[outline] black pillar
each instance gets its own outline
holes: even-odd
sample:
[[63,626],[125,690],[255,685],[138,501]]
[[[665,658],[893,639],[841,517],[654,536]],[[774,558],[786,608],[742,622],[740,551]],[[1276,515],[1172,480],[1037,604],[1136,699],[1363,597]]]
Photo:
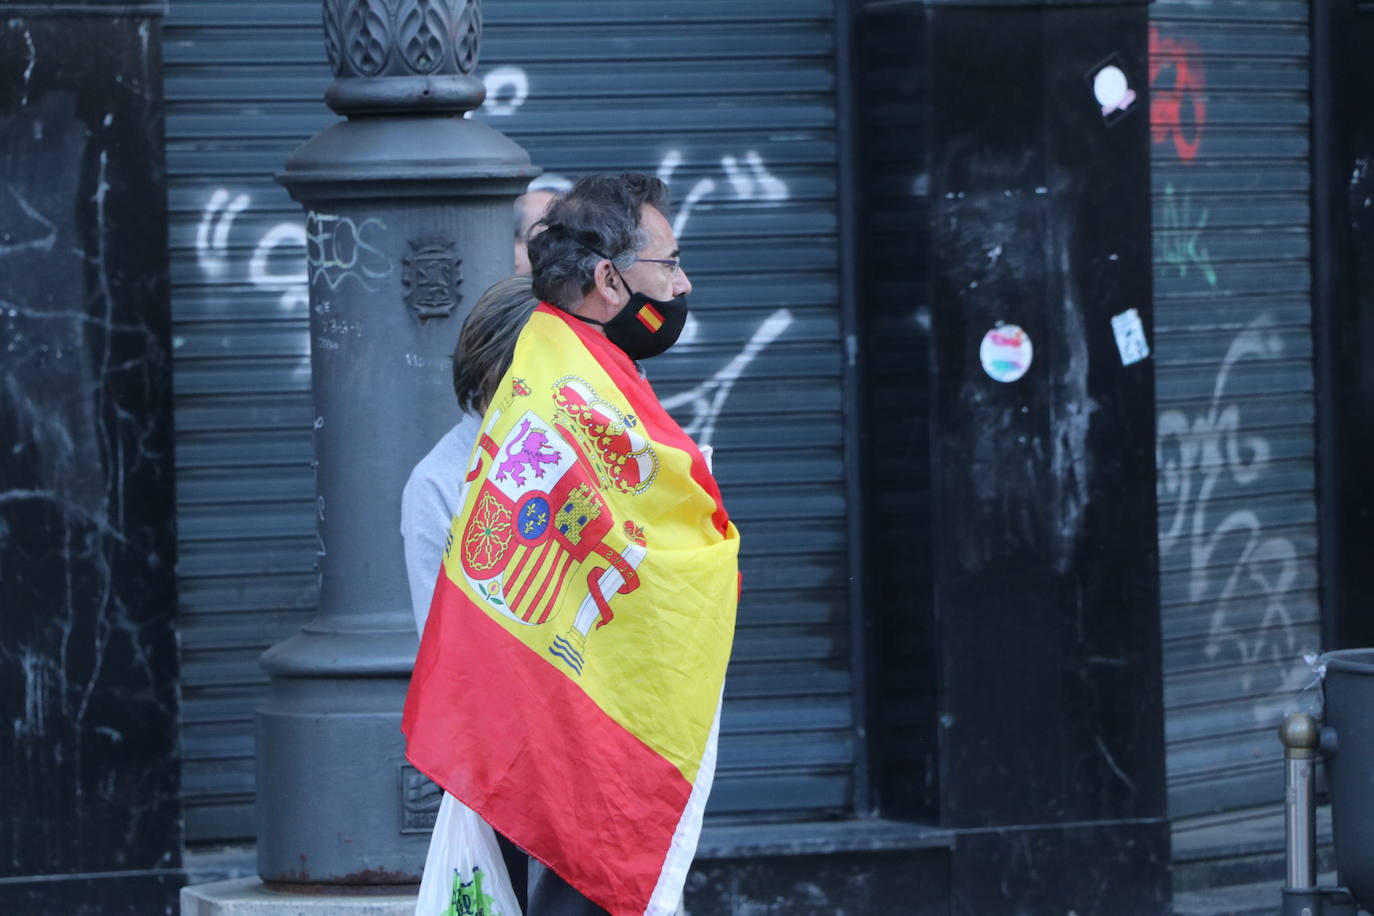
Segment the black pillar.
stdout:
[[931,3],[925,6],[929,107],[930,271],[932,366],[931,426],[940,821],[959,831],[953,855],[952,912],[985,915],[998,913],[1161,914],[1169,909],[1155,497],[1154,367],[1138,346],[1151,329],[1150,185],[1147,84],[1147,5],[1143,2]]
[[0,21],[0,731],[0,913],[161,913],[175,907],[181,849],[175,601],[170,335],[158,5],[156,4],[8,3]]
[[1374,449],[1374,112],[1368,102],[1374,92],[1374,73],[1368,63],[1369,48],[1374,46],[1374,3],[1349,0],[1317,0],[1313,5],[1313,256],[1318,418],[1318,472],[1324,641],[1331,649],[1374,646],[1374,622],[1364,577],[1374,558],[1374,477],[1368,472]]

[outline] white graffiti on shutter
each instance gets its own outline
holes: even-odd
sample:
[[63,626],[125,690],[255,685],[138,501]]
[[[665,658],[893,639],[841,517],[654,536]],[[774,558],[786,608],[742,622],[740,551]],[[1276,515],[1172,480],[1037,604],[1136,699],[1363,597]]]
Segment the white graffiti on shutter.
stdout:
[[[1210,506],[1215,490],[1228,477],[1239,486],[1256,483],[1269,467],[1272,443],[1264,436],[1244,433],[1240,401],[1227,395],[1227,384],[1235,368],[1244,358],[1273,359],[1283,348],[1268,316],[1261,316],[1232,340],[1218,372],[1207,409],[1193,416],[1176,409],[1162,411],[1158,418],[1158,456],[1161,508],[1170,499],[1175,507],[1159,543],[1162,558],[1177,548],[1189,552],[1189,602],[1212,606],[1204,654],[1207,658],[1221,663],[1229,657],[1241,666],[1239,687],[1246,692],[1261,686],[1271,698],[1303,688],[1310,674],[1302,656],[1317,649],[1303,644],[1287,603],[1299,574],[1298,550],[1290,538],[1268,533],[1254,508],[1236,508],[1217,520]],[[1264,605],[1259,625],[1238,626],[1227,617],[1231,600],[1249,591]],[[1253,711],[1257,722],[1268,723],[1289,703],[1276,699],[1258,704]],[[1218,573],[1214,564],[1229,550],[1235,558]]]

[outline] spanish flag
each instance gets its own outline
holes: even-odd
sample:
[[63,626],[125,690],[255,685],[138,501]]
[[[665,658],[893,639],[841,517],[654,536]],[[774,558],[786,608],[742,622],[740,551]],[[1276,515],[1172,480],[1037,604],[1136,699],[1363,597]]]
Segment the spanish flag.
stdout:
[[602,335],[550,305],[539,306],[520,335],[509,370],[488,410],[467,473],[464,506],[454,517],[402,719],[410,762],[613,916],[673,913],[695,850],[714,771],[721,693],[733,635],[738,589],[738,532],[728,518],[716,482],[699,450],[662,407],[631,361]]

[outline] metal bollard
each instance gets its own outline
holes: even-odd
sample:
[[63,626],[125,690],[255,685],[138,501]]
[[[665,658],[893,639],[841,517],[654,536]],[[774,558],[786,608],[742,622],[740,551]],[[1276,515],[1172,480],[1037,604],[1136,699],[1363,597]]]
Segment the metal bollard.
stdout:
[[1314,717],[1304,713],[1293,713],[1286,717],[1280,728],[1280,739],[1284,746],[1286,789],[1285,819],[1287,864],[1286,887],[1296,890],[1316,888],[1315,768],[1320,737],[1320,728]]
[[1315,796],[1315,770],[1321,738],[1320,725],[1314,717],[1305,713],[1292,713],[1286,717],[1279,730],[1280,739],[1284,746],[1286,791],[1285,816],[1287,870],[1286,885],[1282,890],[1282,916],[1356,916],[1355,902],[1344,888],[1318,888],[1317,882]]

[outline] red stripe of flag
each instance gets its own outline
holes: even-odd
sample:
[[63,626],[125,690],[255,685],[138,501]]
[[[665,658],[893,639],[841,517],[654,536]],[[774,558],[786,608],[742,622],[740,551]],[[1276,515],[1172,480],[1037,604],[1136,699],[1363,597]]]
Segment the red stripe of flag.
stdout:
[[521,572],[528,563],[532,555],[536,553],[537,547],[522,544],[516,549],[519,554],[519,559],[515,564],[509,575],[503,578],[507,586],[514,583],[518,578]]
[[554,587],[548,596],[548,601],[544,606],[537,622],[541,624],[545,622],[562,590],[563,583],[572,564],[572,556],[566,553],[562,560],[561,565],[554,574],[549,577],[531,602],[531,609],[539,607],[541,599],[550,584],[556,583]]
[[652,332],[656,333],[660,329],[663,324],[664,320],[661,314],[650,304],[646,304],[639,311],[636,316],[641,323]]
[[[541,567],[550,549],[553,545],[553,538],[548,538],[538,552],[534,562],[534,568],[510,603],[513,608],[520,605],[531,583],[540,577],[544,571]],[[532,617],[532,608],[522,616],[527,621]]]
[[[408,737],[407,759],[524,850],[555,867],[574,887],[616,916],[643,912],[654,890],[675,829],[690,796],[691,785],[672,764],[601,710],[565,671],[510,634],[441,573],[436,589],[436,605],[417,657],[402,726]],[[603,663],[593,644],[585,663]],[[465,698],[461,706],[450,703],[452,697]],[[518,703],[519,715],[511,715],[512,702]]]

